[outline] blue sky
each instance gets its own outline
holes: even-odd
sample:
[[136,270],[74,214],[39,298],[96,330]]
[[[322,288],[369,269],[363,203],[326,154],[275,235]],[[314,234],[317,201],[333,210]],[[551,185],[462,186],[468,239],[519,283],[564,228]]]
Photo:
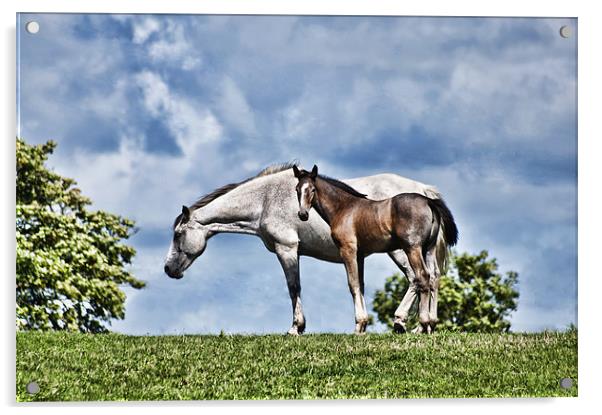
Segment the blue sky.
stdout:
[[[20,39],[20,135],[32,144],[54,139],[60,144],[49,163],[57,172],[76,179],[85,194],[94,199],[94,206],[136,219],[140,231],[130,240],[138,251],[132,270],[148,284],[142,291],[127,290],[126,319],[113,322],[113,330],[128,333],[286,332],[291,322],[290,303],[283,275],[275,256],[267,251],[259,239],[240,235],[221,235],[211,240],[207,250],[178,282],[170,279],[161,271],[171,236],[171,224],[181,206],[223,184],[249,177],[268,164],[296,159],[305,165],[318,164],[323,172],[340,179],[388,171],[438,186],[455,215],[460,229],[459,251],[477,252],[485,248],[497,259],[502,271],[519,271],[519,307],[512,317],[513,330],[532,331],[576,324],[577,230],[576,19],[228,16],[21,14]],[[343,267],[303,257],[301,265],[302,294],[309,331],[353,331],[353,310]],[[368,300],[396,268],[385,255],[373,255],[366,263]],[[23,23],[35,19],[41,24],[37,35],[24,32]],[[575,36],[564,40],[557,32],[561,25],[571,25]]]

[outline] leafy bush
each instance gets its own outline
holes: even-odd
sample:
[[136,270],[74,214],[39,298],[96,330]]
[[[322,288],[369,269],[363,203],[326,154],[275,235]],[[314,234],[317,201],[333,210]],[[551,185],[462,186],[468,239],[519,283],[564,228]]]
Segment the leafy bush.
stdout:
[[[488,252],[484,250],[476,255],[464,254],[452,256],[447,274],[442,276],[440,282],[438,309],[439,324],[438,329],[473,332],[507,332],[510,328],[509,316],[517,307],[518,292],[516,288],[518,273],[511,271],[503,275],[497,272],[498,266],[495,258],[488,259]],[[394,313],[408,288],[408,280],[399,274],[395,274],[386,280],[383,290],[377,290],[374,297],[373,306],[379,321],[392,328]],[[417,325],[416,313],[417,301],[413,307],[409,321],[410,325]]]
[[142,289],[144,283],[136,279],[126,268],[135,254],[135,249],[120,242],[131,235],[134,225],[133,221],[111,213],[87,210],[92,201],[81,194],[74,180],[62,177],[46,168],[44,164],[57,145],[51,141],[41,145],[31,146],[17,138],[16,147],[16,240],[17,244],[16,267],[16,297],[17,301],[16,320],[17,329],[62,330],[89,332],[100,332],[107,331],[105,324],[114,318],[124,318],[125,293],[120,289],[120,284]]

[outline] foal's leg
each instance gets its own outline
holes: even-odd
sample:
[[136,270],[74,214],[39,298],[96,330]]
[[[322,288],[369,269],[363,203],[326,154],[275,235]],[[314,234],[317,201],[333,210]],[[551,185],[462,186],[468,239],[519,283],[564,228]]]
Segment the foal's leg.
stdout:
[[406,251],[410,263],[415,274],[415,284],[418,290],[420,299],[419,308],[419,321],[423,329],[423,332],[428,332],[429,320],[430,285],[430,278],[422,253],[421,247],[412,247]]
[[410,310],[417,296],[415,284],[415,275],[409,263],[407,256],[404,251],[400,249],[401,250],[392,251],[387,253],[404,274],[407,278],[409,283],[408,288],[402,300],[394,314],[394,324],[393,328],[396,333],[404,333],[407,329],[406,325]]
[[306,321],[303,313],[300,295],[301,290],[299,274],[299,259],[297,245],[292,246],[281,244],[275,244],[275,250],[280,263],[284,271],[292,304],[293,314],[293,321],[292,325],[287,334],[294,335],[298,335],[303,333],[306,325]]
[[427,253],[426,258],[427,266],[429,270],[430,276],[430,289],[431,287],[430,296],[429,316],[430,324],[430,328],[433,332],[438,321],[437,309],[438,299],[438,295],[440,280],[440,270],[437,261],[435,249],[434,248]]
[[366,317],[365,322],[364,320],[360,329],[360,333],[365,333],[368,322],[368,315],[366,311],[365,299],[364,294],[364,256],[359,253],[357,255],[358,273],[360,288],[361,303],[365,312]]
[[[359,257],[357,253],[357,249],[353,246],[341,246],[340,251],[347,273],[349,289],[354,302],[355,318],[355,334],[363,334],[368,322],[368,316],[363,295],[363,282],[360,277],[360,267],[358,261]],[[361,259],[361,267],[363,273],[363,256]]]

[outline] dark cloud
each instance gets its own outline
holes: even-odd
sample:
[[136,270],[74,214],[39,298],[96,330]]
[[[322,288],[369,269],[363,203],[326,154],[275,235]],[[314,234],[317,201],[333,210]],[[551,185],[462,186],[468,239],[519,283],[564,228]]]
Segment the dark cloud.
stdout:
[[377,132],[374,137],[369,138],[366,143],[355,147],[342,148],[340,157],[336,157],[338,162],[345,165],[359,165],[374,169],[396,170],[400,166],[407,166],[407,168],[421,168],[425,166],[444,166],[452,164],[458,161],[459,151],[454,149],[450,139],[442,137],[433,137],[420,126],[413,125],[407,131],[393,129]]
[[181,150],[177,144],[175,139],[163,120],[151,117],[145,125],[144,134],[146,138],[145,145],[147,151],[176,155],[180,154]]

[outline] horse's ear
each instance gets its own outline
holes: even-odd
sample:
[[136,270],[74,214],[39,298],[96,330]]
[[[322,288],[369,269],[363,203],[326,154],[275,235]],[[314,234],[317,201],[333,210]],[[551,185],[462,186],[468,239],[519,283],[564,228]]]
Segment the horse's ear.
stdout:
[[183,205],[182,208],[182,218],[181,222],[183,223],[187,222],[190,218],[190,212],[189,208]]
[[294,175],[296,178],[299,178],[300,174],[300,172],[296,165],[293,165],[293,169]]
[[313,180],[314,179],[317,177],[318,173],[318,169],[317,165],[314,165],[311,172],[310,176]]

